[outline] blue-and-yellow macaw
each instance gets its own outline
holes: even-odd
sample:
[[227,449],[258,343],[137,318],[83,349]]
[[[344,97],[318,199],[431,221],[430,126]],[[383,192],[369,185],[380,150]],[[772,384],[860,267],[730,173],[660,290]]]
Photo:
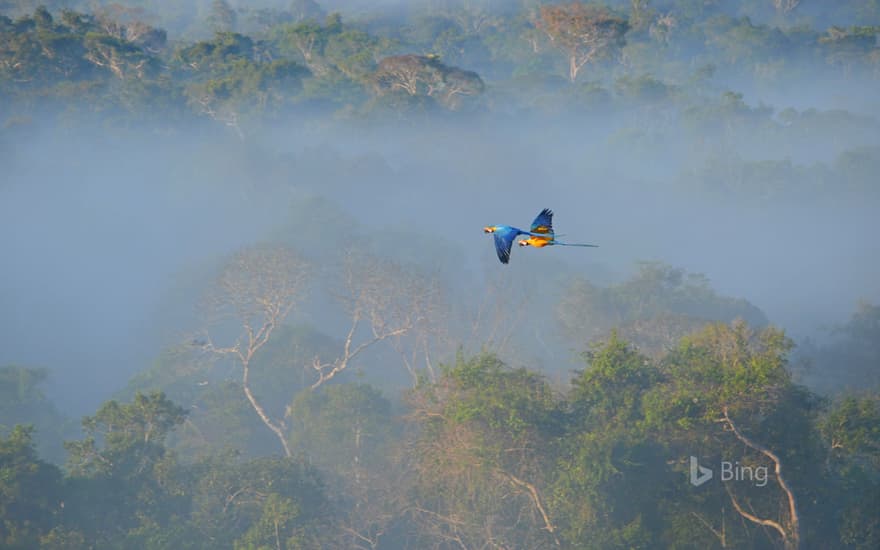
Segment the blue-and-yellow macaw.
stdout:
[[589,247],[598,247],[598,245],[560,242],[555,239],[555,233],[552,226],[552,222],[553,212],[549,209],[544,208],[534,220],[530,229],[529,238],[521,240],[517,243],[521,246],[530,246],[538,248],[555,245]]
[[509,261],[511,249],[515,238],[520,235],[527,235],[531,237],[540,237],[542,234],[531,231],[525,231],[515,227],[503,225],[484,226],[483,233],[493,233],[496,252],[499,259],[503,264],[507,264]]

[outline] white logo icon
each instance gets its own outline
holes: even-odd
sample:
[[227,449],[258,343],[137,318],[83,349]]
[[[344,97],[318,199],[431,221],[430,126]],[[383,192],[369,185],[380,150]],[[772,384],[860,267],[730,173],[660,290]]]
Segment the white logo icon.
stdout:
[[709,468],[704,467],[699,465],[698,459],[694,456],[690,456],[690,471],[689,473],[690,483],[696,487],[700,486],[713,478],[713,471]]

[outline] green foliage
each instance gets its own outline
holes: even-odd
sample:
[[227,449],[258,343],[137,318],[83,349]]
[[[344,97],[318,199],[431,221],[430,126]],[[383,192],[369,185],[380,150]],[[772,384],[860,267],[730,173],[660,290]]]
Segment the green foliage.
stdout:
[[191,528],[210,540],[226,541],[227,548],[250,548],[275,547],[276,535],[284,548],[306,548],[320,546],[320,531],[326,528],[326,516],[329,510],[322,483],[316,471],[304,462],[296,459],[268,458],[240,461],[232,454],[218,454],[198,462],[188,469],[187,474],[192,502],[190,513]]
[[[459,356],[454,365],[444,367],[442,377],[435,383],[416,389],[409,398],[414,418],[419,421],[422,429],[414,443],[415,481],[409,497],[418,512],[414,518],[425,545],[448,529],[465,541],[480,544],[492,539],[538,548],[550,543],[547,524],[537,513],[545,503],[540,490],[556,440],[560,411],[556,397],[540,377],[523,369],[510,369],[492,355],[485,354],[469,359]],[[461,523],[444,526],[437,518],[461,517]]]
[[606,342],[594,346],[592,350],[584,354],[589,367],[580,372],[572,382],[571,403],[579,413],[584,415],[583,422],[590,424],[598,424],[635,422],[639,419],[641,394],[659,380],[659,373],[654,365],[645,357],[619,338],[616,331],[612,331],[610,339]]
[[485,88],[483,81],[476,73],[445,65],[436,54],[421,56],[409,54],[386,57],[379,62],[377,69],[372,78],[374,91],[378,96],[403,97],[408,94],[413,102],[417,98],[425,99],[429,98],[454,111],[460,107],[464,98],[481,94]]
[[[771,472],[765,486],[715,480],[699,488],[686,483],[689,454],[712,466],[717,457],[751,467],[774,466],[760,448],[773,451],[798,501],[802,540],[829,547],[871,548],[876,544],[877,520],[869,511],[880,492],[880,403],[874,394],[843,397],[828,406],[792,381],[787,366],[791,343],[777,328],[754,330],[741,323],[712,324],[685,338],[660,361],[649,359],[613,332],[609,340],[592,346],[566,394],[553,391],[538,372],[510,368],[493,355],[460,356],[432,383],[424,381],[406,396],[407,427],[396,424],[389,401],[375,388],[362,384],[328,384],[315,393],[304,389],[289,405],[290,443],[307,458],[240,458],[246,453],[216,450],[223,431],[177,432],[175,438],[207,439],[214,448],[191,464],[180,464],[164,445],[188,415],[160,393],[136,394],[131,403],[108,402],[83,422],[87,439],[70,443],[69,477],[37,459],[29,429],[18,427],[0,442],[0,514],[5,547],[203,548],[206,540],[226,548],[307,548],[351,545],[368,541],[427,547],[454,538],[467,546],[491,543],[525,547],[634,548],[714,546],[723,524],[726,543],[741,546],[766,538],[770,545],[777,537],[737,518],[730,506],[734,498],[757,516],[785,522],[786,504],[777,478]],[[229,403],[225,424],[253,414],[233,383],[228,394],[219,391],[214,411]],[[866,306],[847,328],[853,335],[873,335],[871,311]],[[33,395],[25,370],[20,395]],[[250,441],[226,439],[233,444],[253,445]]]
[[625,76],[615,81],[615,89],[618,94],[640,102],[660,102],[666,100],[673,92],[673,87],[669,86],[662,82],[648,75],[642,75],[638,77]]
[[[584,353],[585,367],[555,389],[539,372],[509,366],[492,354],[460,355],[433,380],[421,379],[397,410],[377,387],[331,382],[311,392],[312,358],[334,358],[340,343],[308,326],[281,326],[252,359],[249,387],[298,457],[277,459],[277,443],[245,395],[239,369],[207,357],[208,344],[193,342],[168,351],[129,387],[130,402],[108,401],[83,422],[85,438],[69,442],[66,473],[38,459],[39,454],[56,459],[65,421],[39,391],[46,375],[41,369],[0,368],[0,546],[14,548],[289,548],[372,547],[643,548],[776,547],[782,543],[775,531],[748,522],[732,503],[791,529],[786,495],[775,471],[764,487],[718,480],[697,488],[687,482],[689,455],[713,467],[722,459],[753,467],[779,467],[798,503],[803,548],[877,548],[880,540],[876,507],[880,493],[880,407],[877,400],[880,308],[867,302],[825,343],[802,348],[820,373],[835,373],[829,391],[859,388],[826,401],[795,383],[790,364],[792,342],[749,302],[717,295],[704,277],[660,264],[644,264],[632,279],[603,288],[582,277],[571,281],[555,311],[566,338]],[[588,121],[599,142],[622,148],[649,164],[645,146],[681,147],[697,160],[672,178],[680,190],[751,202],[868,201],[877,198],[877,120],[840,110],[780,110],[746,100],[757,96],[783,103],[805,81],[833,80],[838,90],[873,90],[880,65],[876,2],[842,2],[820,8],[828,20],[857,21],[859,25],[822,27],[806,9],[773,15],[772,2],[727,3],[699,0],[613,1],[610,8],[553,5],[507,4],[501,9],[481,1],[414,7],[389,18],[328,16],[313,0],[297,0],[287,8],[239,9],[221,0],[159,12],[170,32],[149,25],[156,2],[140,2],[144,9],[107,5],[88,13],[0,1],[0,29],[0,114],[4,147],[30,138],[37,113],[68,125],[98,117],[101,126],[148,124],[175,130],[202,116],[247,139],[255,128],[291,117],[306,138],[341,117],[422,121],[459,111],[477,120],[483,111],[515,119],[537,115]],[[319,263],[330,265],[337,252],[326,244],[343,242],[357,249],[388,249],[426,266],[437,264],[436,240],[424,241],[406,226],[369,237],[349,214],[318,198],[295,203],[276,241],[294,241]],[[394,177],[396,172],[378,156],[348,160],[318,145],[272,162],[268,155],[232,154],[207,164],[215,177],[237,178],[233,165],[242,157],[289,186],[319,191],[343,181]],[[583,26],[591,16],[612,32],[595,52],[583,49]],[[580,143],[557,154],[585,157],[584,166],[604,154]],[[379,295],[398,294],[407,284],[389,275]]]
[[[435,104],[457,111],[464,99],[484,93],[484,81],[491,81],[493,101],[463,103],[474,110],[507,109],[512,106],[528,111],[579,110],[580,101],[607,103],[577,87],[560,98],[542,98],[521,87],[518,77],[545,79],[568,72],[572,79],[580,62],[589,62],[589,80],[617,90],[616,109],[626,109],[636,101],[675,110],[684,105],[683,122],[702,136],[710,129],[750,132],[750,125],[769,123],[767,110],[749,108],[736,94],[720,102],[706,101],[719,90],[710,81],[744,79],[743,89],[780,87],[818,73],[859,81],[876,77],[880,61],[875,46],[878,26],[865,25],[815,29],[805,17],[797,25],[757,22],[771,15],[768,2],[754,2],[736,10],[722,9],[718,3],[676,1],[665,7],[640,1],[613,3],[614,11],[591,4],[544,6],[543,16],[531,5],[504,8],[481,2],[412,10],[393,24],[363,16],[350,22],[336,13],[328,15],[312,0],[294,2],[286,8],[234,8],[224,0],[196,8],[97,6],[93,14],[64,10],[57,14],[42,8],[18,19],[0,18],[0,95],[14,100],[16,108],[32,111],[39,104],[86,104],[111,119],[125,120],[167,110],[166,125],[204,115],[245,136],[248,125],[264,124],[281,113],[299,113],[319,106],[324,114],[358,118],[365,112],[387,117],[391,109],[399,118],[430,112]],[[459,87],[436,77],[429,98],[411,98],[390,89],[383,97],[370,97],[369,91],[382,76],[380,59],[400,52],[418,52],[457,69]],[[177,31],[210,28],[215,38],[193,43],[184,38],[169,49],[166,31],[146,23],[155,21],[151,8]],[[850,19],[864,16],[849,5],[828,9]],[[578,24],[602,40],[579,43]],[[694,67],[716,67],[712,80],[694,74]],[[565,56],[553,55],[564,41]],[[605,56],[622,45],[621,55]]]
[[69,469],[74,475],[92,477],[101,475],[122,476],[137,475],[164,456],[164,439],[172,429],[184,422],[186,411],[169,400],[160,391],[147,395],[137,392],[131,404],[121,404],[115,401],[106,402],[93,417],[84,417],[82,424],[87,439],[79,442],[68,442],[66,446],[70,454]]
[[37,547],[40,535],[50,530],[60,510],[59,506],[61,494],[61,474],[57,468],[40,460],[34,446],[31,427],[17,426],[6,437],[0,436],[0,547],[13,549]]
[[291,446],[328,471],[350,479],[358,469],[373,469],[384,461],[394,432],[390,402],[375,388],[362,384],[340,384],[327,386],[316,392],[305,390],[295,397],[290,407],[288,416],[291,420]]
[[831,449],[839,456],[876,467],[880,467],[880,398],[875,395],[868,395],[864,397],[848,396],[842,398],[829,410],[822,421],[821,428],[824,436]]
[[869,511],[880,498],[880,478],[876,475],[880,468],[880,400],[875,393],[862,396],[846,396],[836,401],[826,412],[819,423],[825,444],[829,450],[828,470],[834,481],[829,497],[835,504],[830,513],[834,515],[841,543],[853,548],[870,548],[880,542],[880,519]]
[[654,514],[646,503],[658,497],[664,488],[665,466],[661,449],[644,430],[643,401],[646,393],[660,382],[661,377],[655,365],[612,332],[610,341],[596,345],[585,356],[588,367],[575,376],[568,402],[571,409],[564,449],[560,456],[553,488],[553,507],[568,539],[589,548],[646,548],[651,546],[651,526],[645,524],[645,516]]
[[300,514],[298,506],[290,499],[284,498],[273,493],[266,498],[260,517],[245,533],[242,537],[236,540],[233,546],[235,550],[256,550],[270,548],[286,548],[290,549],[307,548],[303,543],[301,529],[296,524]]
[[455,392],[456,399],[448,401],[443,416],[453,423],[463,423],[485,425],[491,430],[498,430],[508,442],[515,442],[527,436],[532,429],[552,429],[555,411],[554,404],[555,398],[544,380],[535,374],[524,369],[510,370],[498,359],[492,355],[484,354],[468,360],[460,356],[454,365],[443,369],[444,378],[451,385],[447,390]]
[[713,324],[707,326],[701,331],[683,339],[681,346],[667,358],[667,367],[678,385],[688,388],[694,396],[698,396],[706,419],[711,420],[719,416],[723,407],[731,405],[739,407],[762,406],[773,403],[781,390],[791,383],[789,373],[786,368],[788,354],[793,344],[780,330],[770,327],[754,333],[744,322],[736,322],[731,325]]

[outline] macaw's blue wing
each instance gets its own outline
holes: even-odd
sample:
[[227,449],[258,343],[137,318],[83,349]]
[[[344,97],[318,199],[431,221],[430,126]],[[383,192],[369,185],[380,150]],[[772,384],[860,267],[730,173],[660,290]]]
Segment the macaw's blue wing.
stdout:
[[547,234],[552,237],[554,233],[552,226],[552,222],[553,212],[549,209],[544,208],[538,215],[533,222],[530,229],[531,233]]
[[509,261],[512,245],[516,236],[522,233],[519,229],[508,227],[502,229],[498,229],[493,233],[495,246],[498,257],[502,264],[507,264]]

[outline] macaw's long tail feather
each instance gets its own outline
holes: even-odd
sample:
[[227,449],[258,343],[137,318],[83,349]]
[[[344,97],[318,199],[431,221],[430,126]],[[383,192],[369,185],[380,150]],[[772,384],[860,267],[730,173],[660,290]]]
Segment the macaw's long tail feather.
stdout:
[[590,244],[570,243],[566,243],[555,241],[552,243],[555,245],[571,246],[588,247],[598,247],[598,245]]

